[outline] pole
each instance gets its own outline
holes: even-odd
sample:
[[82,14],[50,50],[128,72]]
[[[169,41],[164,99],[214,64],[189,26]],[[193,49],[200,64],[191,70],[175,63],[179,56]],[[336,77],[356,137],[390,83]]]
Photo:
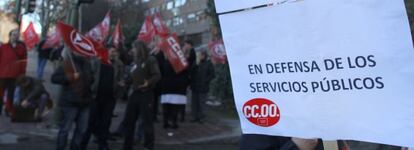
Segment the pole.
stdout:
[[74,27],[78,26],[77,25],[78,17],[79,14],[78,11],[79,13],[78,8],[79,10],[78,0],[73,0],[71,6],[71,13],[70,24]]
[[82,6],[80,3],[78,6],[78,31],[81,32],[82,32],[82,22],[83,16],[82,18],[83,15]]
[[[78,0],[73,0],[70,9],[71,7],[70,12],[70,24],[75,27],[76,25],[78,14],[79,5],[78,4]],[[73,59],[71,49],[70,51],[68,47],[66,47],[65,50],[65,52],[66,50],[69,58],[69,60],[76,74],[78,72],[75,65],[73,61]]]
[[17,0],[16,9],[16,21],[18,24],[20,30],[21,27],[21,19],[22,21],[21,14],[21,10],[22,0]]
[[68,51],[68,55],[72,68],[73,66],[74,73],[78,73],[77,69],[75,65],[72,57],[72,52],[71,54],[70,50],[66,49]]

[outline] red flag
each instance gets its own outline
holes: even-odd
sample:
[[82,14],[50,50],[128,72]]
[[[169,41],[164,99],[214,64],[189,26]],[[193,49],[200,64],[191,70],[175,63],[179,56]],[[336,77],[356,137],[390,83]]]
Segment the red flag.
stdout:
[[188,67],[188,65],[189,65],[186,57],[179,44],[178,38],[177,37],[175,33],[173,35],[167,36],[165,39],[164,37],[163,41],[161,45],[165,56],[166,55],[170,63],[173,67],[176,73],[179,73]]
[[151,16],[147,16],[144,23],[143,24],[140,31],[138,36],[137,39],[142,41],[148,44],[149,43],[152,41],[154,34],[155,36],[155,31],[154,26],[152,22],[152,18]]
[[23,33],[23,40],[26,45],[29,51],[30,50],[39,42],[39,39],[40,41],[39,37],[35,31],[34,26],[32,22],[30,22],[29,26],[27,28]]
[[94,40],[100,43],[104,43],[109,34],[110,18],[110,12],[108,12],[105,17],[103,21],[97,25],[86,34],[87,37],[89,37]]
[[226,63],[226,58],[227,60],[226,53],[226,52],[224,44],[222,40],[220,39],[221,40],[217,40],[209,42],[208,46],[211,54],[213,63],[224,64]]
[[112,39],[112,43],[117,49],[119,46],[119,45],[123,40],[123,36],[122,32],[121,23],[119,19],[115,28],[115,31],[113,32]]
[[94,44],[96,53],[97,53],[97,56],[102,63],[105,64],[111,64],[109,57],[109,51],[101,44],[94,41],[91,42]]
[[43,46],[42,45],[42,49],[52,48],[56,48],[60,46],[61,39],[62,39],[57,30],[56,28],[56,31],[48,36]]
[[60,35],[62,36],[65,43],[72,51],[82,56],[89,58],[95,56],[96,56],[100,59],[102,63],[109,64],[110,64],[108,52],[105,47],[104,47],[99,43],[89,38],[84,36],[79,33],[71,26],[65,24],[61,22],[58,22],[57,25],[58,30]]
[[162,20],[162,19],[159,13],[155,15],[153,21],[153,26],[154,24],[156,34],[162,37],[165,37],[169,35],[169,30],[168,28]]

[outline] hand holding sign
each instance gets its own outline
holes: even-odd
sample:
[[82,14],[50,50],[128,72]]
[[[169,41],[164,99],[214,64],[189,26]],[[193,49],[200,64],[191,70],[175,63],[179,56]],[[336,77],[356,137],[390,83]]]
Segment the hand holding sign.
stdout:
[[173,67],[176,73],[179,73],[188,67],[189,63],[188,65],[187,59],[179,44],[176,34],[175,34],[167,36],[165,39],[163,39],[162,45],[162,49],[164,53],[164,55],[166,55],[170,63]]

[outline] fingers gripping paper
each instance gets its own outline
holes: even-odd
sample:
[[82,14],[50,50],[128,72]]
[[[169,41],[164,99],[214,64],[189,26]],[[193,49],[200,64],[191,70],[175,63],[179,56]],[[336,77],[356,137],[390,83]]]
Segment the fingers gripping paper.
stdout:
[[403,0],[302,0],[268,7],[221,15],[220,20],[230,67],[236,104],[241,122],[243,133],[289,136],[308,138],[339,139],[348,139],[414,147],[414,94],[412,86],[414,82],[414,53],[407,16]]

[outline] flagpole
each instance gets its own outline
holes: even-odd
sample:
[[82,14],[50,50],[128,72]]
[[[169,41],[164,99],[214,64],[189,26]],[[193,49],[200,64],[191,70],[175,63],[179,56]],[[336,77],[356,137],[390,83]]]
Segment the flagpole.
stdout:
[[65,48],[65,50],[69,58],[69,60],[74,71],[74,73],[78,73],[77,69],[74,63],[71,51],[69,49]]
[[82,9],[82,5],[79,4],[77,7],[78,15],[78,31],[82,33],[82,21],[83,17],[82,16],[83,12]]
[[[76,26],[76,24],[79,6],[78,4],[78,0],[73,0],[72,7],[71,5],[70,18],[70,23],[72,26]],[[74,73],[78,73],[78,72],[74,63],[71,51],[66,48],[67,53],[69,58],[69,60],[74,70]]]
[[17,6],[15,12],[16,10],[16,22],[18,23],[19,33],[21,30],[21,24],[22,20],[21,9],[22,0],[17,0]]

